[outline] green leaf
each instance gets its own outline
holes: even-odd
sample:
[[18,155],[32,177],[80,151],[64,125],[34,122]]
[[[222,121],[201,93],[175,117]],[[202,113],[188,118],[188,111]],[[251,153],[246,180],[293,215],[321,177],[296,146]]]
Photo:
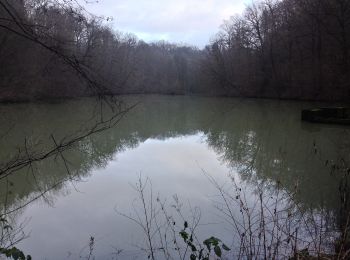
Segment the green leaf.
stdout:
[[227,251],[228,251],[232,250],[224,244],[222,244],[222,248]]
[[207,239],[203,241],[203,243],[207,248],[210,252],[210,244],[211,246],[210,241],[211,240]]
[[215,254],[219,257],[221,257],[222,253],[221,248],[219,246],[215,246],[214,249]]
[[188,244],[191,248],[192,252],[198,251],[197,250],[197,249],[190,241]]
[[21,253],[21,251],[17,249],[12,252],[12,256],[14,260],[25,260],[25,256],[24,255],[22,251]]
[[215,237],[212,237],[213,243],[213,245],[217,246],[219,243],[220,241],[221,243],[221,240]]
[[184,227],[185,229],[188,228],[188,222],[186,220],[184,223]]
[[190,257],[191,260],[193,260],[197,259],[196,255],[195,254],[191,254]]
[[188,237],[189,236],[187,232],[183,230],[184,231],[182,231],[179,233],[182,238],[183,238],[185,242],[187,241]]
[[15,260],[26,260],[26,258],[23,252],[15,247],[14,246],[11,250],[10,248],[12,258]]
[[11,252],[12,251],[8,250],[6,252],[5,250],[5,255],[9,258],[11,256]]
[[217,246],[221,240],[215,237],[210,237],[210,238],[205,240],[203,243],[206,245],[212,245]]

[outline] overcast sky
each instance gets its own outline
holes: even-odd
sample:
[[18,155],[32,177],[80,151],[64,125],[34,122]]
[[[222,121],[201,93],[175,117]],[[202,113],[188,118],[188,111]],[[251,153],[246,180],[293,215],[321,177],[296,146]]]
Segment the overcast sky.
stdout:
[[203,47],[209,40],[219,29],[219,27],[224,20],[235,14],[240,13],[244,10],[246,4],[252,0],[177,0],[173,1],[161,0],[99,0],[98,3],[88,4],[86,9],[94,14],[113,17],[113,27],[118,30],[125,32],[131,32],[147,42],[159,40],[165,40],[178,43],[186,43],[200,47]]

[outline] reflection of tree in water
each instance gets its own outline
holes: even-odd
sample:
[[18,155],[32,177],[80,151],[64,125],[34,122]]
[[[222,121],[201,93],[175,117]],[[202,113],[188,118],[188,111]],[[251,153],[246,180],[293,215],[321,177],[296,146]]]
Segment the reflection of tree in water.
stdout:
[[[265,101],[206,98],[141,96],[142,97],[128,97],[126,101],[132,103],[138,100],[142,100],[141,104],[128,114],[126,118],[119,123],[117,127],[88,137],[81,141],[71,149],[63,152],[69,164],[69,173],[62,162],[54,158],[35,163],[35,179],[26,168],[10,177],[14,184],[12,196],[9,197],[9,204],[16,204],[34,197],[57,183],[61,183],[51,193],[53,197],[63,188],[62,180],[78,180],[89,175],[93,168],[104,167],[112,160],[115,155],[127,149],[134,148],[149,138],[164,139],[171,137],[195,134],[202,131],[206,136],[206,143],[219,154],[221,159],[239,172],[244,180],[254,183],[267,182],[272,184],[280,181],[285,188],[292,190],[297,179],[300,187],[300,200],[311,206],[319,206],[325,203],[327,207],[332,208],[338,200],[337,187],[338,183],[335,177],[329,174],[329,167],[339,158],[349,159],[347,154],[348,146],[342,144],[349,141],[349,133],[347,129],[334,127],[310,126],[299,121],[299,109],[304,105],[300,103]],[[33,104],[23,109],[22,105],[6,105],[1,108],[4,112],[0,119],[3,126],[11,118],[15,118],[14,127],[10,134],[2,140],[0,158],[4,161],[22,144],[25,138],[32,141],[34,149],[45,149],[51,145],[50,132],[58,139],[76,131],[81,127],[83,121],[87,128],[91,122],[90,117],[94,102],[83,100],[54,104]],[[4,191],[5,182],[1,181],[0,190]],[[333,163],[325,165],[326,160]]]
[[288,104],[280,104],[276,103],[274,108],[267,104],[260,103],[260,105],[254,107],[254,111],[248,109],[244,111],[240,110],[234,111],[231,115],[232,124],[221,131],[220,129],[211,129],[207,135],[208,144],[220,155],[222,160],[229,164],[240,173],[243,179],[256,184],[264,182],[276,185],[279,181],[288,190],[293,190],[297,181],[299,184],[301,201],[309,205],[319,206],[323,203],[330,207],[337,206],[333,203],[338,203],[339,197],[338,190],[339,178],[335,175],[331,175],[331,165],[336,164],[342,159],[349,161],[349,146],[340,144],[349,141],[349,130],[341,128],[322,126],[312,126],[299,122],[298,114],[296,114],[295,108],[288,108]]

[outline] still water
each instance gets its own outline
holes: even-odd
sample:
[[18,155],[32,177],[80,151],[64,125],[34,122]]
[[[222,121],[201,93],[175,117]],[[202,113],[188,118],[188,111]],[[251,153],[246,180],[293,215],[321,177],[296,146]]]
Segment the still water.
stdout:
[[[234,247],[232,228],[218,210],[217,199],[218,190],[209,179],[212,178],[221,185],[225,185],[234,179],[238,184],[253,195],[255,188],[276,189],[277,182],[284,192],[292,192],[297,182],[299,191],[295,199],[304,207],[312,209],[325,208],[330,211],[335,211],[339,202],[337,176],[331,173],[329,165],[338,161],[349,161],[350,128],[300,122],[300,109],[317,106],[317,104],[285,101],[249,100],[220,98],[162,96],[131,96],[122,98],[127,105],[138,104],[112,129],[89,136],[61,154],[35,163],[0,180],[0,208],[2,213],[14,210],[10,215],[11,225],[20,229],[25,238],[15,245],[35,259],[89,259],[89,240],[92,236],[94,240],[91,259],[143,259],[148,257],[142,250],[147,244],[146,236],[139,225],[127,217],[142,217],[142,207],[135,186],[140,178],[146,184],[145,195],[146,201],[165,202],[169,214],[178,215],[177,219],[190,221],[196,218],[200,219],[196,231],[199,241],[214,235],[230,246]],[[72,136],[85,127],[89,126],[97,101],[92,99],[82,99],[56,103],[18,104],[5,104],[0,106],[0,146],[0,157],[2,167],[19,153],[34,154],[51,148],[54,142]],[[253,200],[254,196],[247,194],[246,201]]]

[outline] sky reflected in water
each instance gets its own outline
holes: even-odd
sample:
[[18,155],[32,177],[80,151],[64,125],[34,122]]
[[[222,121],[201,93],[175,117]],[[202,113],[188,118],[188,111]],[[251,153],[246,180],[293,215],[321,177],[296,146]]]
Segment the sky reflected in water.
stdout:
[[219,226],[215,211],[211,204],[211,196],[217,193],[203,173],[202,168],[220,181],[224,181],[231,170],[223,163],[218,160],[218,155],[205,143],[205,135],[199,132],[195,135],[171,138],[164,140],[149,139],[144,142],[134,149],[130,149],[116,155],[114,160],[109,163],[105,168],[93,170],[92,175],[80,183],[67,187],[68,194],[56,197],[53,208],[42,202],[35,202],[22,214],[31,218],[26,230],[30,231],[30,238],[21,243],[21,247],[27,252],[34,252],[31,256],[50,256],[49,259],[62,259],[72,254],[70,258],[74,259],[87,254],[86,246],[90,236],[94,236],[96,240],[96,256],[110,257],[115,248],[124,249],[124,257],[140,254],[135,246],[140,243],[140,236],[143,236],[139,227],[116,212],[115,207],[126,213],[131,212],[130,207],[137,195],[133,187],[140,175],[151,179],[154,192],[159,194],[161,198],[167,198],[171,200],[173,195],[177,195],[188,209],[188,203],[194,207],[198,207],[203,211],[202,224],[211,223],[210,227],[205,224],[200,232],[210,234],[214,229],[222,238],[225,228],[216,228]]
[[[154,198],[158,196],[163,200],[167,200],[167,205],[172,214],[176,214],[174,196],[178,199],[185,217],[189,221],[198,208],[202,214],[197,233],[201,240],[213,235],[232,245],[232,229],[223,219],[213,204],[219,193],[203,172],[209,173],[218,183],[228,185],[232,176],[247,192],[247,201],[254,202],[254,190],[258,187],[273,191],[279,184],[286,193],[292,191],[298,180],[300,191],[295,199],[305,208],[317,209],[324,206],[331,211],[336,211],[339,199],[337,195],[338,185],[337,177],[329,174],[331,164],[325,164],[326,160],[333,162],[342,159],[349,162],[350,129],[346,127],[307,124],[300,121],[300,109],[316,105],[308,103],[261,100],[244,100],[228,98],[179,97],[159,96],[132,96],[124,98],[127,104],[142,102],[133,110],[114,128],[82,140],[73,149],[63,152],[68,161],[70,169],[69,175],[60,160],[53,158],[35,164],[35,179],[27,168],[8,179],[15,184],[10,187],[11,193],[7,194],[6,180],[0,182],[1,208],[17,208],[58,182],[64,182],[48,192],[45,196],[17,212],[14,217],[17,223],[26,222],[24,232],[30,236],[17,245],[35,259],[79,259],[87,256],[90,235],[95,238],[94,253],[96,259],[117,259],[114,253],[120,250],[119,259],[145,259],[140,247],[145,247],[145,237],[140,227],[116,211],[135,216],[134,208],[139,209],[138,194],[133,187],[140,176],[151,181]],[[34,149],[45,149],[52,146],[51,133],[59,138],[75,131],[89,118],[96,101],[88,99],[83,99],[54,104],[29,104],[24,111],[22,104],[0,106],[1,111],[0,122],[7,130],[10,117],[15,126],[9,135],[1,140],[0,160],[5,161],[15,153],[17,148],[23,146],[23,139],[31,140]],[[63,181],[73,177],[73,181]]]

